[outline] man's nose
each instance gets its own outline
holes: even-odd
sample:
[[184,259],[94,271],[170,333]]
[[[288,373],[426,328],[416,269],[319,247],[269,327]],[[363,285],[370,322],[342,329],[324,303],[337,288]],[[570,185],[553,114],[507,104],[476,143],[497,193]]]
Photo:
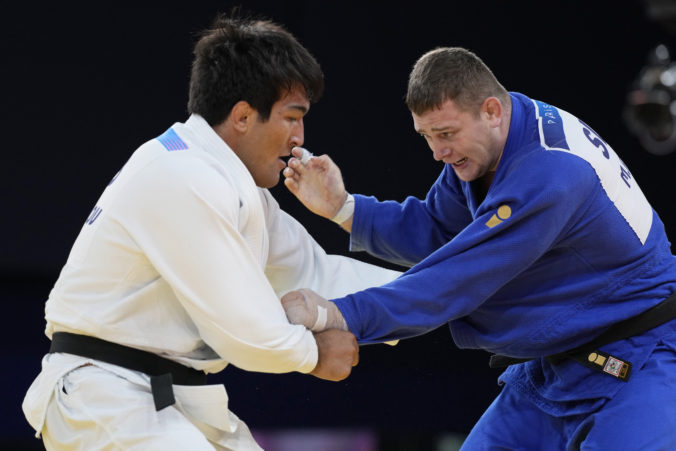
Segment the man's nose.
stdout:
[[430,143],[430,147],[433,153],[433,158],[437,161],[441,161],[452,153],[451,149],[447,145],[443,143]]
[[304,124],[302,118],[298,123],[297,127],[295,127],[293,131],[291,136],[290,141],[291,148],[298,146],[302,146],[304,142]]

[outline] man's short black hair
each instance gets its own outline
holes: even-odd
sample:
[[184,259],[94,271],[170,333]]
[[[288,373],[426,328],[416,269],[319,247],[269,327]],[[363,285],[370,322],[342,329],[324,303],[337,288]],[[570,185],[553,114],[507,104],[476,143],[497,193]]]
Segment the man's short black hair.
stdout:
[[310,102],[316,102],[321,97],[324,87],[323,73],[317,61],[291,34],[279,25],[267,20],[255,20],[219,15],[211,27],[204,31],[195,47],[190,83],[188,111],[202,116],[212,126],[220,123],[228,117],[233,106],[239,101],[246,101],[256,110],[263,121],[268,120],[273,104],[293,89],[302,88]]
[[406,97],[406,104],[411,111],[418,115],[441,107],[446,100],[452,100],[460,108],[478,114],[480,108],[486,98],[494,96],[506,104],[510,104],[510,97],[505,88],[501,85],[487,65],[475,53],[460,47],[441,47],[425,53],[415,64],[409,76],[408,90]]

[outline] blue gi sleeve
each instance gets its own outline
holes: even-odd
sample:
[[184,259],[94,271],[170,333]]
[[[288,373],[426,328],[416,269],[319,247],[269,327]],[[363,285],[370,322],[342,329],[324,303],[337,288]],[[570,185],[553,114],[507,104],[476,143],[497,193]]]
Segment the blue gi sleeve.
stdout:
[[408,267],[412,266],[449,241],[471,222],[472,218],[460,185],[450,169],[446,166],[426,196],[425,201],[410,196],[401,203],[393,201],[380,202],[374,197],[355,195],[355,210],[350,241],[350,251],[365,251],[381,259]]
[[[505,178],[493,186],[477,211],[475,220],[453,238],[396,280],[383,286],[365,290],[334,300],[344,317],[350,329],[362,343],[404,338],[422,334],[450,321],[468,315],[501,288],[553,247],[567,229],[576,221],[591,197],[600,195],[598,179],[591,168],[581,159],[567,157],[560,152],[541,152],[542,157],[532,158],[521,164],[517,175]],[[403,224],[406,230],[398,235],[409,240],[424,239],[429,233],[432,215],[427,215],[418,223],[411,217],[404,220],[394,219],[391,228],[396,229]],[[437,205],[457,201],[445,191],[429,195]],[[373,233],[383,233],[387,217],[381,219],[380,211],[377,216],[378,226]],[[563,164],[568,165],[568,171],[556,170]],[[456,225],[452,224],[448,229],[438,225],[435,230],[447,230]],[[395,218],[395,212],[389,212],[388,217]],[[415,209],[416,215],[426,209]]]

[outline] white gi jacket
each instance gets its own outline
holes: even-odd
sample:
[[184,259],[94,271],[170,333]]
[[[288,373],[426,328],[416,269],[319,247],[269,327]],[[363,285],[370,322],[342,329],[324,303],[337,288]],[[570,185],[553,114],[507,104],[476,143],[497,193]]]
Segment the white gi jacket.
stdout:
[[[82,229],[46,304],[47,336],[57,331],[78,333],[149,351],[209,373],[220,372],[229,362],[244,370],[275,373],[312,371],[317,361],[317,347],[311,332],[302,326],[289,324],[279,299],[285,292],[302,287],[310,288],[327,298],[334,298],[372,286],[387,283],[400,274],[343,256],[327,255],[296,220],[281,210],[269,191],[257,187],[245,166],[201,116],[193,115],[184,123],[176,123],[165,134],[142,145],[104,191]],[[110,369],[127,378],[135,378],[150,386],[144,374],[70,355],[66,358],[44,358],[43,370],[29,390],[22,407],[29,422],[39,434],[44,424],[45,409],[61,376],[86,362]],[[230,427],[223,423],[223,411],[200,411],[200,404],[189,400],[185,386],[175,392],[179,408],[191,405],[187,414],[222,430]]]

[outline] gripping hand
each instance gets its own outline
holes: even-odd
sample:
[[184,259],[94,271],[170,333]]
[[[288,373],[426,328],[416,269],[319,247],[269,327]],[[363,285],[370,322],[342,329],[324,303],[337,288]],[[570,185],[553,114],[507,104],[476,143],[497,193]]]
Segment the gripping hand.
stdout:
[[338,329],[348,331],[347,325],[340,311],[333,302],[328,301],[310,289],[301,289],[299,290],[290,292],[283,296],[281,301],[287,317],[292,324],[298,324],[303,325],[314,332],[320,332],[329,329]]

